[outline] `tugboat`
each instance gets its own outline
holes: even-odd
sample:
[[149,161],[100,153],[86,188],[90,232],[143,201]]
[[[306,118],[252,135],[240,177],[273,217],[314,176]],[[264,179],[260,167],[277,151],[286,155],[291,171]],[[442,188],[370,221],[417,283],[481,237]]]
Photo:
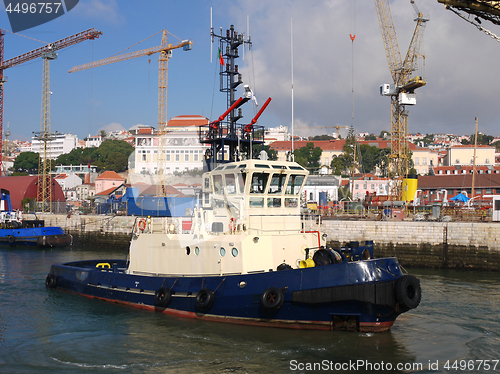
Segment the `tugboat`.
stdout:
[[9,191],[2,188],[0,191],[0,244],[6,244],[12,246],[27,246],[50,247],[64,247],[69,246],[72,242],[72,236],[65,233],[61,227],[45,227],[43,220],[29,220],[23,219],[22,212],[13,210]]
[[271,99],[248,125],[238,125],[242,113],[236,110],[253,97],[247,87],[244,96],[235,101],[235,82],[241,83],[234,60],[238,57],[238,46],[248,42],[231,27],[224,36],[218,36],[226,62],[221,68],[221,89],[228,93],[228,110],[219,118],[199,130],[200,140],[210,146],[206,153],[201,196],[191,217],[157,217],[136,219],[127,259],[91,260],[52,265],[45,286],[112,302],[116,302],[177,316],[230,323],[300,329],[345,330],[376,332],[389,330],[399,315],[418,306],[421,296],[420,281],[412,275],[404,274],[396,258],[373,258],[373,242],[367,241],[362,245],[352,243],[340,249],[328,248],[326,235],[321,233],[319,225],[313,229],[303,225],[300,208],[300,196],[309,172],[294,161],[268,161],[260,151],[260,159],[254,159],[254,146],[262,145],[262,128],[255,123]]

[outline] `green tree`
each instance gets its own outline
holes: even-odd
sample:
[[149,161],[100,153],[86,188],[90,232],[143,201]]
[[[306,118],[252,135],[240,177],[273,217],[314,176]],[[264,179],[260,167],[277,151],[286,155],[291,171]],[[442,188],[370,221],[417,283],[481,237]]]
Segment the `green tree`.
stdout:
[[39,154],[34,152],[21,152],[14,162],[14,172],[22,172],[32,174],[37,174],[38,172],[39,158]]
[[387,135],[391,135],[389,134],[391,133],[385,130],[382,130],[379,136],[381,139],[385,139]]
[[271,149],[269,145],[264,145],[264,147],[261,146],[263,145],[255,144],[252,147],[252,156],[254,159],[258,159],[262,150],[266,151],[269,160],[274,161],[278,160],[278,153],[275,149]]
[[111,140],[106,140],[97,148],[79,148],[73,149],[70,153],[59,156],[56,161],[56,165],[75,165],[91,163],[97,167],[98,171],[105,170],[112,170],[118,172],[122,172],[128,169],[128,158],[131,153],[134,152],[134,147],[128,143],[122,140],[113,139]]
[[335,138],[329,135],[324,134],[324,135],[309,136],[308,140],[314,140],[312,141],[323,140],[330,140],[335,139]]
[[375,134],[371,134],[367,136],[366,135],[365,140],[377,140],[377,138]]
[[314,143],[311,142],[306,144],[306,146],[294,150],[294,160],[298,163],[305,168],[310,170],[311,172],[317,170],[320,165],[320,161],[322,150],[320,147],[314,147]]

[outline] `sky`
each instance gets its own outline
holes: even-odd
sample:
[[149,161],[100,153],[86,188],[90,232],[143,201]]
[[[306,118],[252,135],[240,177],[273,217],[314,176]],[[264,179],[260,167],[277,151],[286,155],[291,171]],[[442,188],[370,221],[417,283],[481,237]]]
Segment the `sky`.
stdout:
[[[9,59],[50,43],[93,27],[103,33],[99,39],[80,43],[59,51],[58,58],[50,63],[51,105],[51,132],[74,133],[81,139],[100,132],[127,129],[138,124],[158,126],[158,54],[137,58],[69,74],[70,67],[110,57],[165,29],[170,31],[169,42],[174,44],[185,39],[193,40],[192,51],[174,50],[168,66],[168,118],[180,115],[201,115],[215,121],[225,110],[226,95],[219,92],[217,46],[210,43],[210,8],[216,34],[234,25],[237,32],[251,35],[252,48],[241,51],[237,62],[245,84],[250,84],[260,106],[271,96],[271,103],[258,121],[264,127],[291,126],[293,109],[294,133],[303,136],[332,133],[335,126],[353,126],[357,131],[379,134],[384,130],[390,131],[390,99],[379,95],[379,85],[392,82],[374,1],[348,0],[245,0],[184,0],[80,0],[77,6],[65,15],[45,24],[20,32],[21,36],[6,32],[3,59]],[[500,43],[458,17],[435,0],[415,0],[420,11],[429,18],[423,37],[423,51],[426,57],[424,75],[427,85],[417,90],[417,105],[409,107],[409,133],[470,135],[474,133],[476,116],[479,131],[489,135],[500,136],[499,74],[497,64],[500,59]],[[4,86],[4,129],[9,125],[12,139],[29,140],[33,132],[40,131],[43,60],[39,58],[3,71],[8,80]],[[393,0],[390,4],[400,50],[404,58],[415,27],[415,12],[409,1]],[[125,52],[153,47],[162,44],[160,33]],[[246,103],[241,124],[249,123],[259,108]],[[11,30],[3,3],[0,7],[0,28]],[[500,35],[500,28],[485,21],[482,26]],[[349,34],[357,35],[353,43]]]

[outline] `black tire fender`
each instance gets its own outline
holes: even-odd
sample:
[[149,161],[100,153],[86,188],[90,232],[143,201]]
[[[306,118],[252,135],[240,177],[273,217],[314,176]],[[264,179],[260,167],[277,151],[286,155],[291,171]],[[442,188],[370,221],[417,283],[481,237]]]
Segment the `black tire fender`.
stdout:
[[419,280],[415,276],[409,275],[404,275],[397,279],[395,286],[395,296],[401,307],[408,309],[412,309],[416,308],[419,304],[421,300],[421,289]]
[[15,237],[13,235],[9,235],[8,238],[9,245],[10,244],[14,244],[15,242]]
[[169,288],[165,287],[160,287],[155,293],[155,304],[156,306],[165,307],[168,305],[171,299],[171,291]]
[[56,288],[57,284],[57,279],[55,275],[53,274],[48,274],[45,281],[45,284],[47,288]]
[[197,293],[196,297],[195,304],[198,309],[202,310],[206,310],[210,309],[213,305],[215,300],[215,297],[214,292],[207,288],[203,288]]
[[260,300],[263,307],[270,310],[275,310],[280,308],[283,303],[284,299],[284,297],[283,292],[279,289],[275,287],[271,287],[267,289],[266,289],[262,295]]

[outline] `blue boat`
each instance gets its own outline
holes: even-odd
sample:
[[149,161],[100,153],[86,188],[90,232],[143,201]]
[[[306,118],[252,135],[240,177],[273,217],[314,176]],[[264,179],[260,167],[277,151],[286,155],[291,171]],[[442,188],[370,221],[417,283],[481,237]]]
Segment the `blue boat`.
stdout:
[[[209,145],[205,154],[206,170],[202,177],[202,190],[191,215],[184,217],[136,217],[127,259],[91,260],[52,265],[45,281],[46,287],[177,316],[229,323],[301,329],[344,330],[376,332],[389,330],[398,316],[418,306],[421,298],[420,280],[403,271],[395,257],[373,258],[373,243],[369,239],[363,243],[351,242],[340,248],[328,246],[327,235],[322,233],[319,220],[303,221],[300,209],[302,192],[309,172],[295,161],[268,161],[263,152],[257,160],[253,146],[263,145],[262,128],[255,123],[271,99],[267,101],[249,124],[241,126],[236,122],[241,117],[240,106],[252,99],[251,91],[247,86],[243,96],[236,100],[234,89],[241,81],[230,75],[228,81],[228,110],[216,120],[199,129],[200,141]],[[221,50],[226,52],[226,68],[221,68],[221,75],[239,71],[233,65],[243,38],[231,28],[221,40]]]
[[61,247],[65,247],[72,244],[72,236],[65,233],[61,227],[45,227],[43,220],[25,220],[22,216],[22,212],[13,212],[9,191],[5,189],[0,189],[0,244],[15,246]]

